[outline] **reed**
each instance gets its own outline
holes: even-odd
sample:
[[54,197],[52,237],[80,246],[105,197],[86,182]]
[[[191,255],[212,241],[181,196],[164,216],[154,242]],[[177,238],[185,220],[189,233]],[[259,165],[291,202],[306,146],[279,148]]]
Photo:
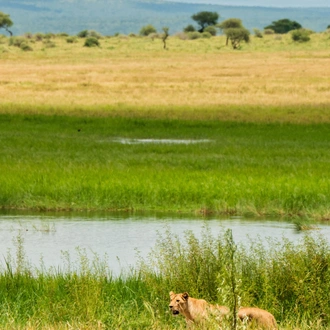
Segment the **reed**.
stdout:
[[[159,234],[158,241],[148,257],[141,259],[136,268],[113,278],[106,259],[96,256],[90,261],[81,250],[77,261],[70,260],[69,255],[63,269],[46,269],[32,268],[24,257],[24,241],[17,235],[17,257],[9,255],[5,266],[0,269],[0,325],[2,329],[70,329],[74,328],[93,329],[125,328],[130,329],[162,329],[185,328],[184,318],[174,318],[168,311],[169,291],[188,291],[192,296],[204,298],[213,303],[224,304],[232,308],[235,300],[237,306],[256,306],[267,309],[275,315],[281,329],[323,329],[329,326],[329,307],[328,302],[330,249],[328,244],[322,236],[306,234],[296,245],[284,239],[277,241],[269,239],[268,244],[264,245],[257,240],[247,247],[236,245],[230,231],[222,232],[216,237],[212,236],[206,222],[202,235],[199,239],[190,231],[179,237],[169,231]],[[223,329],[233,329],[231,319],[223,323]],[[238,321],[234,330],[244,330]],[[211,322],[209,329],[216,329],[216,325]]]

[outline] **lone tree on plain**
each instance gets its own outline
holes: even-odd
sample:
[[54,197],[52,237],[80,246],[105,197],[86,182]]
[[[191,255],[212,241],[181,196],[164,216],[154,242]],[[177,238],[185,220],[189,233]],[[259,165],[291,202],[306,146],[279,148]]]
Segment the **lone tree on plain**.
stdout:
[[153,25],[149,24],[150,25],[143,26],[140,31],[139,34],[142,36],[147,36],[152,33],[156,33],[157,31],[155,27]]
[[204,30],[207,26],[211,26],[216,25],[219,18],[219,14],[215,12],[203,11],[193,15],[192,16],[191,18],[199,24],[200,28],[198,31],[201,33],[205,31]]
[[290,19],[280,19],[282,20],[274,21],[273,21],[271,25],[266,26],[264,29],[271,29],[276,33],[280,34],[284,34],[290,31],[295,30],[303,28],[302,27],[298,22],[289,20]]
[[243,25],[241,19],[235,18],[230,18],[226,20],[218,24],[217,23],[217,27],[223,31],[226,35],[227,36],[226,41],[226,46],[227,46],[229,41],[229,37],[227,33],[226,34],[226,30],[231,29],[242,29],[243,27]]
[[12,20],[10,19],[10,15],[6,14],[2,12],[0,12],[0,28],[4,28],[10,35],[11,37],[13,34],[9,29],[13,24]]
[[164,49],[166,49],[166,39],[168,38],[169,34],[169,28],[167,27],[163,27],[162,29],[164,33],[163,32],[162,39],[164,45]]
[[230,28],[225,31],[227,37],[231,42],[233,49],[238,49],[240,46],[241,41],[245,41],[247,44],[250,40],[250,34],[249,30],[248,30],[243,27],[241,28]]

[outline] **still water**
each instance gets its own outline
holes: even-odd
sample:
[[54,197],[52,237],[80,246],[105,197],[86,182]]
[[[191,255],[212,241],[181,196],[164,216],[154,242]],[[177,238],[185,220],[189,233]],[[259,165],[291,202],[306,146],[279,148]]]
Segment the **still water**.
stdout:
[[[26,259],[33,268],[39,269],[43,267],[64,270],[69,256],[71,264],[79,261],[79,251],[83,251],[85,255],[92,259],[97,255],[102,260],[106,259],[114,275],[133,267],[137,263],[138,254],[145,259],[155,245],[158,235],[168,230],[179,236],[190,230],[194,233],[196,237],[200,237],[203,227],[208,226],[214,236],[231,229],[236,243],[247,244],[252,239],[259,237],[266,242],[269,237],[281,240],[285,237],[294,242],[302,238],[305,232],[298,232],[292,222],[273,220],[251,220],[240,218],[231,218],[223,219],[215,218],[205,219],[199,218],[147,215],[131,216],[126,214],[104,215],[79,215],[57,214],[53,215],[31,214],[0,214],[0,266],[4,267],[9,255],[16,257],[18,236],[21,240]],[[320,234],[330,242],[330,225],[324,223],[316,225],[317,229],[312,232]]]

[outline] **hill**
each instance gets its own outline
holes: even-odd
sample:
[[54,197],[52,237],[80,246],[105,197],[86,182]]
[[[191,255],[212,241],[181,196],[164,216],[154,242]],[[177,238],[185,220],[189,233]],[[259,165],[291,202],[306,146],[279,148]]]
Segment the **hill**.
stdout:
[[0,0],[0,11],[9,14],[14,23],[12,30],[16,36],[28,32],[34,33],[39,32],[66,32],[70,34],[75,34],[82,30],[89,29],[95,30],[105,35],[111,35],[115,33],[138,33],[142,25],[151,24],[160,29],[165,26],[170,27],[170,34],[180,31],[187,25],[195,22],[191,20],[191,15],[202,10],[218,12],[221,17],[219,21],[232,17],[241,18],[245,26],[250,29],[257,28],[262,29],[273,21],[283,18],[287,18],[298,21],[304,27],[319,32],[325,30],[330,23],[330,8],[282,8],[260,7],[247,7],[229,6],[194,4],[156,0],[46,0]]

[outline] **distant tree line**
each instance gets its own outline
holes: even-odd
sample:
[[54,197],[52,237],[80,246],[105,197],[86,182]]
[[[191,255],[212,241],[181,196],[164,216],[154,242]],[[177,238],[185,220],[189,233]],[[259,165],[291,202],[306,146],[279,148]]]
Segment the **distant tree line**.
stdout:
[[[190,39],[196,39],[201,37],[208,38],[216,35],[219,29],[226,37],[226,46],[230,43],[233,49],[239,49],[242,42],[248,43],[250,40],[250,31],[244,27],[241,19],[235,18],[230,18],[218,23],[220,16],[217,12],[201,11],[191,16],[191,19],[197,23],[197,28],[192,24],[187,25],[182,32]],[[264,34],[285,34],[291,31],[292,40],[302,42],[310,41],[310,35],[312,31],[303,28],[298,22],[285,18],[273,22],[265,27],[263,32],[258,29],[254,29],[255,36],[262,38]],[[83,30],[75,36],[67,36],[67,43],[77,42],[77,38],[85,38],[85,47],[101,46],[99,40],[102,36],[98,32],[89,30]],[[169,27],[162,27],[163,32],[159,35],[156,29],[153,25],[149,24],[142,27],[139,33],[142,36],[148,36],[152,38],[160,38],[163,42],[163,48],[167,49],[167,40],[169,36]],[[14,24],[9,15],[0,11],[0,29],[3,29],[9,33],[11,37],[14,35],[9,28]],[[11,40],[11,45],[15,45],[27,50],[31,50],[24,42],[24,40],[16,39]],[[330,30],[330,23],[326,28]]]

